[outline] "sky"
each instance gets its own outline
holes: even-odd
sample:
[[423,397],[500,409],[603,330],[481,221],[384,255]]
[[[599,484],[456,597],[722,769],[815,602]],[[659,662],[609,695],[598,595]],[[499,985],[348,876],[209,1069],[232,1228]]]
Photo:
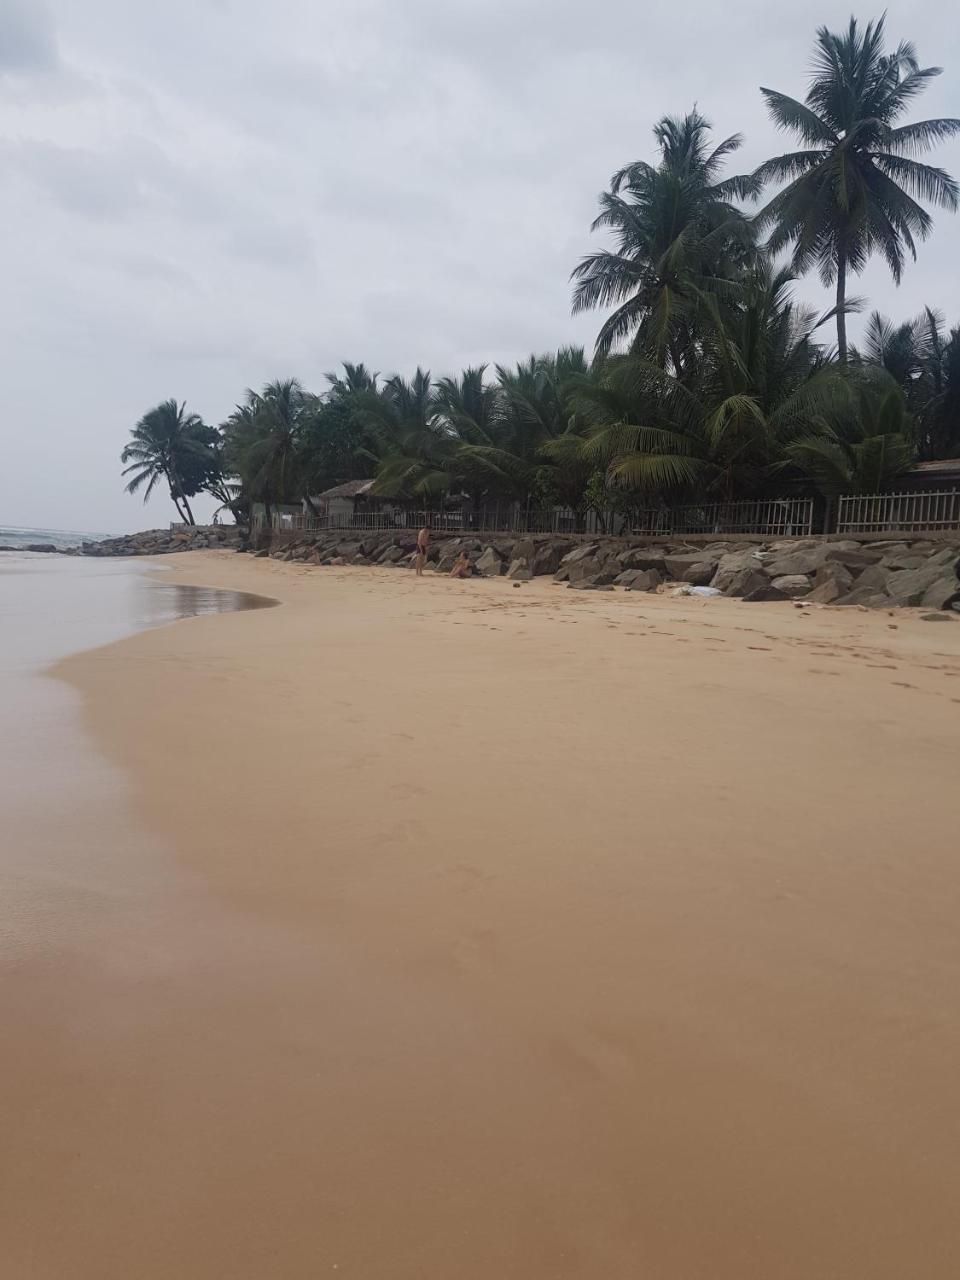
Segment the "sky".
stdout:
[[[176,515],[165,494],[148,504],[124,493],[118,457],[132,425],[158,401],[174,396],[217,425],[251,386],[294,375],[315,391],[343,360],[361,361],[386,374],[426,367],[438,376],[481,361],[507,363],[571,342],[591,347],[602,317],[570,315],[569,273],[579,257],[604,243],[589,230],[598,194],[623,163],[655,157],[651,128],[660,116],[699,106],[721,136],[744,133],[737,172],[793,146],[766,121],[759,85],[803,96],[816,25],[839,29],[850,17],[849,1],[787,6],[776,0],[697,0],[658,6],[620,0],[341,0],[0,0],[0,523],[115,532],[161,526]],[[960,323],[960,216],[942,212],[898,290],[878,261],[851,288],[888,314],[906,318],[928,303]],[[960,11],[942,0],[894,1],[886,6],[889,40],[913,39],[922,63],[947,70],[917,102],[912,118],[960,114]],[[960,177],[960,140],[938,149],[935,161]],[[830,302],[813,276],[801,284],[800,295],[825,308]]]

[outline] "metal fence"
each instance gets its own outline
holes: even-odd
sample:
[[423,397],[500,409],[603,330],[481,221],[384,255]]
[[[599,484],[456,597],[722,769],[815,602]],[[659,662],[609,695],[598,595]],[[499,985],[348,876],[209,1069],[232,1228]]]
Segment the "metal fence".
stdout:
[[[438,532],[505,533],[517,534],[538,533],[629,536],[750,534],[768,536],[806,536],[812,532],[814,504],[810,499],[762,499],[758,500],[654,509],[591,510],[579,515],[570,508],[560,507],[539,508],[531,504],[491,503],[472,508],[427,511],[395,508],[373,512],[344,513],[318,517],[287,512],[273,512],[270,526],[279,532],[365,532],[416,529],[426,526]],[[255,528],[264,526],[263,515],[254,518]]]
[[788,537],[809,535],[813,530],[814,505],[811,499],[765,499],[759,500],[688,506],[638,512],[627,526],[627,531],[634,534],[653,535],[702,535],[747,534]]
[[889,532],[912,533],[960,530],[960,490],[843,496],[838,500],[836,533],[876,533]]

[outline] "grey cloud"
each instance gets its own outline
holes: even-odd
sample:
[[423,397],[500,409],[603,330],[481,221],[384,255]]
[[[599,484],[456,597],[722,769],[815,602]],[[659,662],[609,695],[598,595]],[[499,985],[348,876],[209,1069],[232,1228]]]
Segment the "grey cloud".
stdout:
[[54,25],[48,8],[38,0],[0,0],[0,76],[7,74],[20,75],[53,70],[58,65],[59,57]]
[[[753,0],[658,7],[620,0],[592,9],[578,0],[298,0],[168,0],[162,5],[109,0],[0,0],[0,163],[6,235],[0,239],[0,277],[12,305],[0,309],[0,341],[7,356],[5,417],[37,443],[12,472],[0,470],[0,520],[114,528],[162,521],[168,513],[159,502],[145,510],[122,493],[114,465],[128,427],[152,402],[176,394],[212,421],[221,421],[247,386],[291,373],[320,388],[324,371],[345,357],[408,373],[420,362],[440,375],[468,362],[511,362],[567,341],[591,345],[600,317],[570,315],[568,273],[579,257],[603,241],[588,232],[598,194],[618,165],[653,154],[651,127],[657,116],[699,104],[722,135],[742,129],[748,139],[736,167],[746,169],[786,146],[765,121],[758,83],[802,93],[814,26],[846,22],[850,0],[827,0],[816,14]],[[879,262],[854,287],[892,315],[912,314],[926,301],[960,321],[960,219],[939,213],[935,233],[897,291]],[[890,35],[916,39],[921,59],[949,69],[917,105],[924,114],[957,114],[960,29],[947,11],[889,0]],[[89,442],[64,474],[51,478],[48,460],[68,433]],[[938,163],[960,172],[959,143],[938,152]],[[827,302],[812,276],[798,290],[817,306]]]

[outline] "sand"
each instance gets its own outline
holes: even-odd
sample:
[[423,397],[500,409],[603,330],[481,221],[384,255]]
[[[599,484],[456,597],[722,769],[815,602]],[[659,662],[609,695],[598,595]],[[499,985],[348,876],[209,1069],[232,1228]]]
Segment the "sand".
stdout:
[[82,694],[85,728],[129,786],[132,809],[111,837],[109,906],[94,909],[69,964],[25,963],[5,998],[3,1275],[15,1280],[305,1280],[328,1275],[382,1280],[803,1280],[955,1277],[960,1253],[960,978],[957,748],[960,743],[960,623],[925,624],[915,615],[568,591],[550,584],[420,579],[396,570],[318,569],[211,552],[171,560],[177,580],[272,595],[283,608],[186,620],[65,661],[57,672]]

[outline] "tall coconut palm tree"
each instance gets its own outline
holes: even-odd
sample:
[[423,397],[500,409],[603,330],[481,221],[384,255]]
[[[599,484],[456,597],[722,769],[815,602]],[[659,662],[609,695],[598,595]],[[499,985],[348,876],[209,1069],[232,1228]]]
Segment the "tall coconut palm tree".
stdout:
[[835,401],[813,435],[798,434],[784,449],[784,460],[812,482],[821,493],[830,496],[846,493],[877,493],[908,469],[916,458],[915,421],[902,390],[885,370],[866,367],[852,380],[851,395]]
[[692,339],[699,299],[704,291],[730,292],[739,266],[749,255],[753,238],[750,223],[732,201],[756,194],[760,187],[753,177],[721,177],[724,162],[743,144],[739,133],[712,147],[709,122],[695,110],[683,117],[663,117],[653,129],[661,157],[657,165],[637,161],[614,174],[608,191],[600,196],[601,211],[591,229],[613,231],[617,247],[585,256],[573,271],[573,313],[614,305],[614,311],[603,323],[595,346],[602,355],[626,339],[680,376]]
[[680,378],[640,355],[610,357],[597,380],[584,383],[578,394],[583,415],[592,424],[585,433],[584,452],[606,473],[609,485],[655,496],[728,499],[759,492],[776,472],[785,443],[800,434],[812,435],[826,428],[824,414],[836,401],[845,403],[848,393],[836,369],[826,364],[813,335],[833,314],[818,317],[792,300],[792,272],[761,259],[744,278],[740,304],[723,308],[712,298],[704,298],[696,366]]
[[872,253],[881,252],[898,284],[907,254],[916,257],[916,241],[929,235],[933,221],[918,199],[955,211],[960,190],[949,173],[914,158],[960,132],[960,120],[946,117],[899,125],[911,102],[942,69],[920,67],[913,44],[903,42],[889,54],[884,47],[884,19],[869,23],[862,30],[853,18],[843,35],[819,27],[816,38],[813,75],[804,103],[767,87],[761,89],[776,127],[797,134],[806,149],[772,158],[753,174],[758,182],[788,182],[759,214],[758,225],[772,227],[768,248],[775,253],[792,245],[794,270],[802,274],[815,265],[825,286],[835,285],[839,360],[847,362],[847,274],[860,274]]
[[214,453],[217,435],[196,413],[187,413],[186,404],[170,399],[159,404],[143,416],[131,432],[131,439],[121,452],[121,462],[125,465],[122,475],[131,477],[125,487],[131,495],[144,488],[143,499],[145,504],[161,480],[165,480],[181,521],[191,525],[196,523],[188,500],[213,480],[220,467]]
[[302,440],[309,417],[316,410],[316,398],[305,391],[297,378],[267,383],[260,393],[247,389],[244,403],[239,405],[223,426],[224,453],[231,470],[240,477],[244,488],[251,500],[264,502],[268,515],[273,504],[296,501],[302,497]]

